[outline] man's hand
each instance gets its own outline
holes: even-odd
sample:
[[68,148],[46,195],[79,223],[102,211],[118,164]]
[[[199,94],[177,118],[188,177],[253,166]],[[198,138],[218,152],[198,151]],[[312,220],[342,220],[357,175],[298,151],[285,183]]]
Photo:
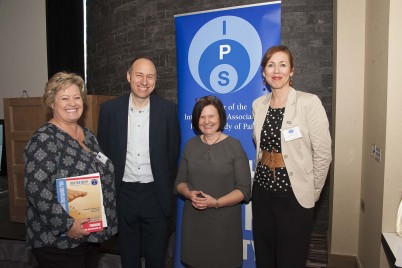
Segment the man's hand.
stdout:
[[83,197],[87,195],[87,192],[79,191],[75,190],[67,189],[67,192],[68,202],[72,202],[74,200],[79,197]]

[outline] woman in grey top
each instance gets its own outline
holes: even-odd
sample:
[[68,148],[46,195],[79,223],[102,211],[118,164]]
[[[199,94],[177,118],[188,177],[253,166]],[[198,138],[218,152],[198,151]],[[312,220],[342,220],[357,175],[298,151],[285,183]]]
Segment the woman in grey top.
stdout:
[[182,243],[181,260],[189,267],[227,268],[242,267],[242,250],[241,202],[250,200],[251,191],[251,175],[247,156],[238,140],[222,133],[226,122],[226,113],[220,100],[213,96],[207,96],[198,100],[193,109],[192,116],[192,123],[194,130],[200,134],[187,142],[183,151],[177,178],[175,184],[177,192],[185,198],[182,226]]

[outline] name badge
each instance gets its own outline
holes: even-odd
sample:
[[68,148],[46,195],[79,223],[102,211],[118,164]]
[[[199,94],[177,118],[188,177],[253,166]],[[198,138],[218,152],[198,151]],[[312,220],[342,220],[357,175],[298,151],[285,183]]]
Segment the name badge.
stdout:
[[106,163],[108,159],[102,152],[98,152],[97,156],[96,154],[96,159],[98,159],[101,163],[106,164]]
[[302,138],[301,132],[299,127],[298,126],[283,130],[283,133],[285,142],[291,141],[300,138]]

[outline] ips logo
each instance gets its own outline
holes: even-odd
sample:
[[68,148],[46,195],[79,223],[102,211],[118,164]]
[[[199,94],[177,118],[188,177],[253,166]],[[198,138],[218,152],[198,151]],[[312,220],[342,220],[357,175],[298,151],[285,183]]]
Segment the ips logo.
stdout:
[[233,16],[222,16],[209,21],[203,25],[195,35],[190,44],[188,55],[188,63],[190,71],[194,79],[201,87],[210,92],[224,94],[235,92],[245,87],[253,78],[258,71],[262,54],[262,44],[259,35],[253,26],[247,21],[239,17]]

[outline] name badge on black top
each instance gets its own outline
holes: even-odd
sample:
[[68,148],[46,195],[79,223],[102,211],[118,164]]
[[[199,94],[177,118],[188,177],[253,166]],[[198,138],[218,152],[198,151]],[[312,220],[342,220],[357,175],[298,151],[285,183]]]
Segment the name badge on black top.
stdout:
[[97,156],[96,154],[96,159],[98,159],[101,163],[106,164],[106,163],[108,159],[102,152],[98,152]]

